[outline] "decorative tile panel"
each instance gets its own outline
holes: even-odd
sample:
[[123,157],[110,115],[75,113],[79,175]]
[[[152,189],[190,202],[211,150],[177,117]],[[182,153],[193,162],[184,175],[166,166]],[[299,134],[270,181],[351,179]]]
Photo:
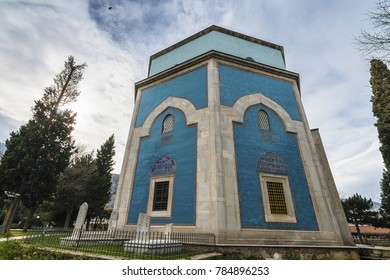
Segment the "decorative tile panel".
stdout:
[[154,162],[152,169],[152,176],[170,175],[175,173],[176,169],[176,164],[175,159],[169,156],[165,155],[163,155]]
[[281,158],[272,152],[266,152],[258,158],[257,163],[257,171],[267,173],[283,174],[288,175],[288,170],[287,166]]
[[168,136],[165,136],[160,138],[160,146],[163,146],[172,144],[172,135]]

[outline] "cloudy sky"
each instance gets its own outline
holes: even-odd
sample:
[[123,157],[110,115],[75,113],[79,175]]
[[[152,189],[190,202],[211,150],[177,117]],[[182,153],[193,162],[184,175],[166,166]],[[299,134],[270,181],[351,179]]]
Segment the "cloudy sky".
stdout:
[[51,85],[55,74],[59,72],[68,56],[73,55],[78,63],[86,62],[88,66],[80,85],[81,95],[71,108],[78,113],[74,136],[79,143],[87,145],[89,150],[97,149],[111,134],[115,134],[117,150],[115,172],[120,173],[133,107],[134,83],[146,78],[149,56],[213,24],[284,46],[287,69],[300,74],[302,97],[311,129],[319,127],[340,195],[344,198],[356,193],[380,202],[380,191],[379,182],[382,175],[383,163],[379,150],[379,144],[371,110],[369,76],[369,61],[358,54],[353,38],[363,29],[369,30],[367,11],[374,8],[376,0],[272,0],[69,0],[0,0],[0,141],[7,139],[10,132],[16,130],[31,117],[33,102],[41,97],[45,87]]

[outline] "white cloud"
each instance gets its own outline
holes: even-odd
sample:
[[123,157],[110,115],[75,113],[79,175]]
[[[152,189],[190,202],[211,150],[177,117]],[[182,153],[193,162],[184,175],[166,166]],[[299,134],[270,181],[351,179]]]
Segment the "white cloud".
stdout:
[[[74,135],[76,139],[91,149],[97,149],[114,132],[117,139],[117,152],[116,161],[120,167],[124,149],[124,140],[127,135],[133,104],[133,84],[147,72],[139,73],[139,62],[112,40],[110,35],[97,28],[97,24],[88,17],[88,3],[81,1],[66,1],[53,4],[50,0],[31,3],[21,2],[5,2],[1,4],[0,23],[2,34],[0,45],[1,64],[0,103],[0,110],[21,123],[29,119],[33,101],[40,98],[45,87],[51,85],[55,74],[61,70],[68,55],[74,55],[77,63],[87,62],[88,66],[84,74],[84,79],[80,84],[81,94],[76,102],[70,106],[78,114],[76,127]],[[3,138],[9,137],[3,134]]]

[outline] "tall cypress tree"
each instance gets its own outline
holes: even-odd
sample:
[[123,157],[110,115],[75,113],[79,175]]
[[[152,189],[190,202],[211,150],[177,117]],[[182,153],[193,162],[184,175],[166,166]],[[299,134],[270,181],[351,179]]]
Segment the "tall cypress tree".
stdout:
[[381,217],[379,220],[379,224],[380,226],[389,227],[390,229],[390,172],[385,170],[384,170],[383,174],[383,178],[381,181],[381,207],[380,211]]
[[377,127],[379,140],[381,144],[380,150],[381,152],[385,167],[381,184],[381,211],[383,218],[384,216],[385,223],[390,224],[390,169],[390,72],[385,63],[377,59],[373,59],[371,62],[371,70],[370,68],[371,77],[370,81],[372,88],[372,95],[371,99],[372,105],[372,110],[374,115],[377,119],[375,126]]
[[[68,109],[63,109],[63,106],[75,101],[79,94],[78,85],[82,78],[86,64],[76,64],[73,57],[69,56],[64,65],[64,69],[54,78],[54,85],[45,88],[43,97],[36,101],[32,111],[34,116],[16,132],[12,133],[6,143],[7,150],[1,160],[0,169],[0,189],[14,192],[20,194],[15,202],[20,199],[28,210],[27,218],[23,230],[27,230],[34,212],[43,201],[49,199],[54,192],[58,176],[68,166],[74,145],[71,135],[75,121],[76,114]],[[13,215],[9,214],[7,218],[5,231],[7,231]]]

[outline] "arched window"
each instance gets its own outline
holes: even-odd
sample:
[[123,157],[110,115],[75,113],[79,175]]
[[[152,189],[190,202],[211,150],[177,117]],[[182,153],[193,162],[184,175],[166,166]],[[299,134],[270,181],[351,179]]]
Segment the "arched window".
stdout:
[[268,115],[264,110],[259,110],[258,113],[258,120],[259,128],[262,130],[271,130],[270,124],[269,120]]
[[162,126],[162,133],[166,133],[171,132],[174,130],[174,119],[173,115],[169,114],[164,118]]

